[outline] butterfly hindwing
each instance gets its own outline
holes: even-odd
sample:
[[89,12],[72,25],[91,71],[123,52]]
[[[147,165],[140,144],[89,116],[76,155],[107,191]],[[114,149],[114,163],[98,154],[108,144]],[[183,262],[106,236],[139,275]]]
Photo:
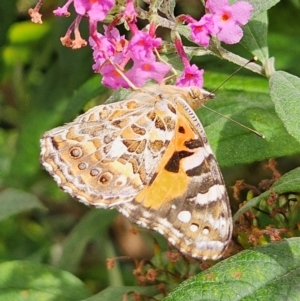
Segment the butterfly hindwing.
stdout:
[[[61,188],[84,203],[94,205],[98,207],[113,207],[120,203],[131,201],[149,182],[153,173],[168,145],[173,131],[171,125],[176,123],[169,117],[165,120],[161,119],[159,110],[153,110],[154,105],[152,97],[148,95],[148,102],[131,99],[116,103],[98,106],[77,117],[74,121],[61,127],[56,128],[44,134],[41,140],[42,153],[41,158],[42,164],[55,179]],[[159,132],[154,132],[149,129],[160,126]]]

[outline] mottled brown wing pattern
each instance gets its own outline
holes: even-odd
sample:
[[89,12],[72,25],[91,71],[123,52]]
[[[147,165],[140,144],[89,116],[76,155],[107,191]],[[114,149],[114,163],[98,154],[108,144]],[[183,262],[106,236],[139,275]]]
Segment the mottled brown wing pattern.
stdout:
[[[131,99],[124,101],[107,105],[101,105],[91,109],[68,124],[45,133],[41,140],[41,161],[46,170],[50,173],[62,189],[86,204],[90,204],[104,208],[112,207],[124,202],[130,202],[149,182],[161,158],[161,154],[165,152],[173,134],[172,124],[176,124],[170,115],[165,122],[162,112],[153,110],[154,106],[154,99],[148,95],[148,102]],[[155,133],[149,130],[154,127],[163,127],[163,131],[158,129]]]
[[217,259],[222,255],[231,238],[232,222],[228,198],[220,170],[208,142],[203,128],[192,108],[200,107],[205,100],[203,95],[209,96],[208,92],[195,88],[182,88],[164,85],[160,86],[156,85],[131,93],[124,101],[96,107],[75,119],[73,122],[45,133],[41,141],[42,150],[41,157],[42,164],[54,178],[60,187],[84,203],[104,208],[116,208],[131,220],[139,225],[153,229],[164,235],[169,241],[183,253],[196,258]]

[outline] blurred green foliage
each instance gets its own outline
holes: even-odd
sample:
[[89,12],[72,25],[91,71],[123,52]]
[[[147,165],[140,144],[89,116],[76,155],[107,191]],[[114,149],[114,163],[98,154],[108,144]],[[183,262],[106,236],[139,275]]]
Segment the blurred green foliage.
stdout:
[[[43,269],[51,274],[46,280],[61,300],[81,300],[111,285],[136,285],[132,271],[132,263],[117,264],[113,272],[106,269],[106,258],[117,256],[120,252],[113,243],[109,228],[116,216],[115,211],[91,210],[73,200],[57,188],[56,184],[41,167],[39,161],[39,139],[46,130],[70,121],[87,108],[104,102],[110,93],[100,82],[100,78],[92,72],[92,54],[89,47],[75,51],[62,46],[59,39],[64,35],[70,23],[69,18],[54,18],[51,13],[58,4],[53,0],[45,6],[43,25],[37,25],[30,22],[25,1],[0,1],[0,11],[4,14],[0,19],[0,189],[0,262],[8,278],[14,280],[12,271],[28,271],[28,291],[37,289],[39,284],[30,280],[34,277],[47,274]],[[269,96],[267,79],[243,69],[219,89],[217,101],[209,106],[241,122],[245,121],[247,126],[258,128],[266,135],[268,144],[251,134],[208,111],[203,111],[199,113],[221,166],[224,170],[225,181],[230,187],[240,178],[256,187],[263,179],[272,177],[272,173],[263,170],[264,159],[277,157],[279,172],[284,173],[299,166],[299,141],[295,137],[300,128],[286,128],[294,136],[289,136],[278,115],[278,103],[272,103]],[[299,55],[300,51],[300,22],[300,6],[298,1],[281,1],[269,11],[268,50],[271,56],[275,56],[275,67],[300,77]],[[213,90],[236,69],[234,65],[214,57],[204,57],[196,61],[206,70],[206,88]],[[51,276],[66,280],[64,284],[69,293],[76,288],[79,292],[68,299],[61,297],[65,287],[52,286]],[[245,57],[252,56],[240,46],[233,46],[228,49]],[[299,223],[298,218],[299,214],[293,212],[294,235]],[[43,296],[36,294],[33,300],[55,300],[47,295]],[[95,300],[109,300],[108,291],[104,291]],[[140,293],[153,295],[157,291],[152,287]],[[18,294],[12,292],[9,300],[23,300]],[[259,212],[257,219],[271,221],[264,218],[265,208]],[[21,277],[15,280],[16,290],[22,288]],[[87,29],[83,21],[81,31],[87,38]],[[233,200],[233,207],[237,212],[238,202]],[[247,189],[242,193],[241,200],[246,198]],[[290,110],[299,110],[297,102]],[[70,272],[80,278],[83,282],[73,278]],[[39,264],[50,264],[49,269]],[[4,284],[0,278],[0,289]],[[299,203],[299,196],[293,197]],[[247,120],[252,120],[252,124],[247,124]],[[288,191],[295,194],[300,191]],[[27,266],[28,261],[33,264]],[[231,198],[233,193],[229,190]]]

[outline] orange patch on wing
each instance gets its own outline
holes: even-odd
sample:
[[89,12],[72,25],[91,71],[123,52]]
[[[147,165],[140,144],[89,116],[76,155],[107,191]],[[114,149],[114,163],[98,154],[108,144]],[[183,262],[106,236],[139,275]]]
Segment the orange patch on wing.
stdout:
[[[182,162],[180,162],[179,172],[169,172],[164,168],[174,153],[189,149],[184,144],[184,142],[197,137],[188,124],[184,123],[184,118],[179,118],[175,131],[175,133],[156,171],[157,176],[153,182],[148,186],[147,186],[136,196],[135,201],[143,204],[143,206],[154,209],[158,209],[163,203],[171,201],[176,198],[183,196],[188,187],[190,180],[182,166]],[[184,127],[185,133],[178,132],[179,127]]]
[[[191,129],[192,125],[192,124],[185,123],[185,119],[181,117],[182,118],[178,118],[178,122],[176,127],[175,140],[175,145],[176,151],[182,151],[186,150],[187,151],[191,151],[183,144],[187,141],[198,138],[194,131]],[[180,133],[178,130],[181,126],[184,130],[184,133]]]

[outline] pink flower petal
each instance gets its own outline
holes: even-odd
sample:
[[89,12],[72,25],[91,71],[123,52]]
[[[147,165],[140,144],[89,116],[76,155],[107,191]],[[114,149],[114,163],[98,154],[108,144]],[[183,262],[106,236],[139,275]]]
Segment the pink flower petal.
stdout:
[[236,2],[232,7],[232,15],[234,20],[240,25],[245,25],[249,20],[250,19],[253,8],[252,5],[247,2],[243,1],[239,2]]
[[187,87],[192,86],[196,86],[200,88],[202,88],[203,84],[203,75],[204,71],[203,69],[199,70],[197,66],[194,63],[193,65],[186,67],[182,74],[180,78],[178,78],[176,82],[176,86],[183,86]]
[[227,0],[207,0],[205,6],[209,11],[210,13],[215,14],[221,14],[225,8],[229,6],[229,1]]
[[243,35],[243,32],[241,28],[233,22],[228,22],[226,26],[222,29],[220,31],[217,35],[217,38],[221,41],[227,44],[233,44],[238,43],[241,39]]

